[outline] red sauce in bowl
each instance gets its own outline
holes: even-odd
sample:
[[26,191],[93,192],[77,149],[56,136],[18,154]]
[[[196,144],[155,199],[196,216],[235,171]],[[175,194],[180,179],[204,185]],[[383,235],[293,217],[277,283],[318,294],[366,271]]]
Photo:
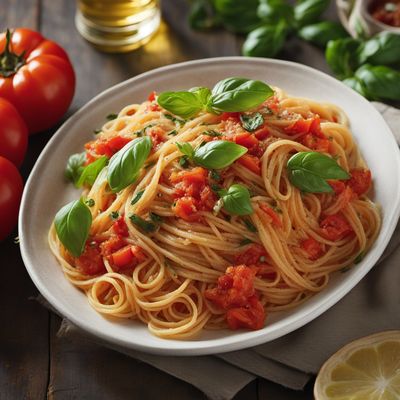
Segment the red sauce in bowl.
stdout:
[[385,24],[396,27],[400,27],[400,0],[376,0],[372,2],[372,3],[369,9],[370,13],[374,19]]

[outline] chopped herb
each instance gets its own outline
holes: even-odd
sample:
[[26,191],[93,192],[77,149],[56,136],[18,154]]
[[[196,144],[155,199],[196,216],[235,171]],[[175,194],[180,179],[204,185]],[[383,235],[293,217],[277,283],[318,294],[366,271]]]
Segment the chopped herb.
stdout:
[[329,135],[328,140],[332,142],[333,141],[333,137],[331,135],[330,137]]
[[165,118],[169,119],[170,120],[175,123],[177,123],[181,126],[185,124],[185,120],[177,118],[170,114],[163,114]]
[[175,136],[179,133],[175,130],[172,130],[166,135],[171,136]]
[[100,129],[96,129],[92,131],[94,132],[93,133],[97,135],[98,134],[103,131]]
[[136,135],[138,137],[142,137],[143,135],[143,129],[135,132],[134,131],[134,135]]
[[274,209],[273,210],[278,213],[282,214],[283,213],[282,209],[276,206],[272,208]]
[[85,201],[86,205],[90,206],[88,207],[93,207],[95,205],[95,201],[91,198],[90,198]]
[[341,273],[345,273],[349,271],[351,269],[350,266],[345,266],[347,267],[344,267],[341,269],[340,270]]
[[111,113],[107,115],[106,118],[106,119],[110,121],[116,119],[118,116],[119,115],[115,113]]
[[222,134],[214,130],[206,130],[208,131],[204,131],[203,134],[211,137],[218,137],[222,136]]
[[207,144],[207,142],[206,141],[202,141],[198,147],[199,148]]
[[251,221],[247,219],[245,219],[243,220],[245,224],[247,229],[252,232],[257,232],[257,229]]
[[363,253],[365,252],[360,252],[354,260],[355,265],[356,264],[360,263],[363,259],[365,254]]
[[148,124],[148,125],[144,127],[144,128],[133,133],[135,135],[138,137],[139,137],[143,136],[146,132],[147,129],[155,126],[157,124]]
[[112,213],[111,211],[110,218],[113,220],[115,220],[119,218],[119,212],[115,211],[113,211]]
[[254,131],[263,125],[264,121],[262,114],[258,112],[254,113],[256,114],[248,115],[244,114],[240,114],[240,118],[242,125],[243,128],[247,131],[252,132]]
[[179,161],[179,165],[183,168],[188,168],[189,164],[188,156],[184,155],[185,156],[180,157]]
[[216,181],[220,181],[221,180],[221,176],[219,175],[217,171],[213,170],[211,170],[210,173],[210,178]]
[[232,215],[227,215],[229,214],[225,215],[224,214],[224,219],[228,222],[230,222],[232,217],[230,216]]
[[163,222],[163,218],[160,216],[152,212],[149,213],[150,218],[154,223],[161,224]]
[[154,161],[152,162],[151,162],[145,165],[144,168],[147,169],[148,169],[155,165],[157,163]]
[[253,241],[247,238],[243,239],[239,244],[239,247],[245,246],[245,245],[253,243]]
[[215,192],[218,192],[222,189],[221,186],[220,186],[216,184],[212,184],[210,185],[211,189]]
[[156,231],[157,227],[157,225],[142,218],[135,214],[133,214],[129,217],[133,224],[135,224],[135,225],[146,233],[150,233]]
[[138,192],[132,200],[130,204],[133,205],[137,203],[141,198],[145,190],[142,190]]

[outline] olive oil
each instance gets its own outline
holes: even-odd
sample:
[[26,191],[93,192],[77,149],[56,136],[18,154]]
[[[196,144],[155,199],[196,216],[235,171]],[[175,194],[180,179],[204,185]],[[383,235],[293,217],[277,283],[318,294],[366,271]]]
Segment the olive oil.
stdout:
[[98,49],[108,52],[126,52],[137,48],[149,41],[158,28],[160,23],[159,0],[78,0],[78,6],[75,20],[76,26],[81,35]]

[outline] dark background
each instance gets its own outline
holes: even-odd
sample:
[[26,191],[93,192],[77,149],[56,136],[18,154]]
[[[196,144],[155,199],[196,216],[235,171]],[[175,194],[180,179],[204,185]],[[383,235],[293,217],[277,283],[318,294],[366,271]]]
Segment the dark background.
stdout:
[[[122,399],[205,399],[204,395],[197,389],[150,366],[94,344],[85,342],[74,342],[56,336],[60,322],[59,318],[45,309],[34,300],[39,293],[28,276],[20,256],[18,245],[14,243],[16,232],[0,244],[0,266],[2,273],[0,296],[0,399]],[[131,53],[117,55],[100,53],[93,48],[80,37],[74,26],[75,0],[0,0],[0,27],[3,32],[6,28],[26,27],[38,30],[45,36],[57,42],[67,51],[74,66],[77,77],[76,93],[71,107],[64,120],[93,97],[105,89],[128,78],[157,67],[187,60],[219,56],[239,55],[242,38],[221,30],[210,33],[192,32],[186,24],[188,8],[186,0],[163,0],[162,7],[164,22],[155,38],[143,48]],[[251,383],[236,396],[236,400],[268,399],[299,400],[312,399],[312,381],[304,393],[292,391],[262,379]],[[309,65],[329,73],[322,51],[293,37],[287,44],[280,58]],[[30,138],[28,153],[22,168],[23,176],[25,180],[43,147],[56,130],[57,126],[50,130]],[[335,19],[335,10],[332,4],[327,16]]]

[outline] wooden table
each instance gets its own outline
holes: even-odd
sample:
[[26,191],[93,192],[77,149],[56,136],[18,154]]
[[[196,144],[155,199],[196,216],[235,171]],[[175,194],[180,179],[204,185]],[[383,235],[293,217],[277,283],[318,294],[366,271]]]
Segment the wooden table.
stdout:
[[[0,296],[1,319],[0,338],[0,399],[95,399],[120,400],[136,398],[145,399],[205,399],[204,395],[197,389],[150,366],[99,346],[72,342],[55,336],[60,323],[59,318],[41,306],[34,300],[38,293],[27,273],[20,256],[18,245],[13,243],[16,233],[0,244],[0,262],[2,273]],[[74,25],[75,2],[71,0],[0,0],[1,11],[0,16],[1,28],[22,26],[39,30],[44,35],[60,43],[69,54],[77,75],[77,87],[73,103],[65,119],[94,96],[114,84],[153,68],[186,60],[218,56],[239,55],[241,39],[223,31],[208,33],[191,32],[186,23],[188,10],[186,0],[164,0],[163,7],[164,22],[157,37],[142,49],[132,53],[117,55],[104,54],[95,50],[79,36]],[[243,399],[301,400],[312,398],[312,383],[301,393],[285,389],[278,385],[260,379],[251,383],[236,396],[236,400]],[[329,73],[321,51],[293,37],[289,42],[281,58],[307,64]],[[42,149],[57,127],[49,131],[30,138],[29,149],[22,171],[25,179]],[[335,13],[333,8],[328,12],[333,17]]]

